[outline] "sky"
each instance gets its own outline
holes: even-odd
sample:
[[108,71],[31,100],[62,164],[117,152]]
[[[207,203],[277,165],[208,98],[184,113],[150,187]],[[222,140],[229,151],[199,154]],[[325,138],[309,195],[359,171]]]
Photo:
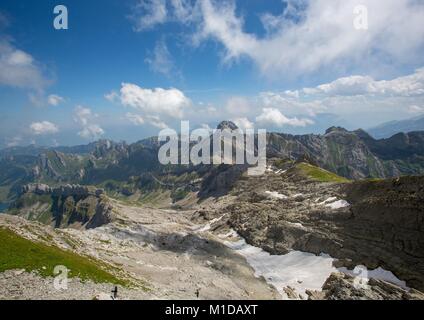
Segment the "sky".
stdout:
[[[102,138],[132,142],[157,134],[164,128],[179,129],[181,120],[189,120],[191,128],[214,128],[222,120],[232,120],[242,129],[251,128],[297,134],[321,133],[334,124],[348,129],[369,128],[391,120],[399,120],[424,115],[424,1],[416,0],[289,0],[113,0],[93,1],[73,0],[49,1],[15,0],[0,2],[0,147],[35,144],[48,146],[84,144]],[[58,4],[67,7],[68,29],[54,28],[54,9]]]

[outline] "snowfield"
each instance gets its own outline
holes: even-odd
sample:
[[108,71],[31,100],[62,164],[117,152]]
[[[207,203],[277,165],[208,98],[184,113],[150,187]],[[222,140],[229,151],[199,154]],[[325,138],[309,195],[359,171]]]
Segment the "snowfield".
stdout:
[[299,251],[292,251],[285,255],[271,255],[262,249],[250,245],[233,230],[230,235],[236,235],[239,240],[234,242],[228,241],[223,242],[228,246],[243,256],[255,271],[255,276],[259,277],[263,276],[268,283],[275,287],[284,299],[289,299],[283,288],[290,286],[304,299],[307,299],[306,290],[316,290],[321,291],[323,285],[332,272],[342,272],[361,279],[361,283],[365,283],[371,278],[382,280],[395,284],[407,290],[409,290],[405,282],[399,279],[391,272],[380,267],[374,270],[368,270],[364,267],[358,265],[353,271],[346,268],[335,268],[333,265],[334,258],[324,253],[318,256],[313,254]]
[[332,272],[337,272],[338,270],[332,266],[333,258],[324,254],[317,256],[313,254],[299,251],[293,251],[285,255],[272,255],[259,248],[247,244],[244,239],[234,242],[225,241],[226,245],[241,254],[254,269],[257,277],[263,276],[267,282],[274,286],[283,297],[285,299],[289,299],[283,289],[288,286],[293,288],[306,299],[307,297],[305,289],[320,290],[325,281]]

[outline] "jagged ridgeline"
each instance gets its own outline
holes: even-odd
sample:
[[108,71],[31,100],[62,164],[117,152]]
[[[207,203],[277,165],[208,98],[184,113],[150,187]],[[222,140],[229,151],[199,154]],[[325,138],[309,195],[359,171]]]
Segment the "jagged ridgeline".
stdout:
[[[9,148],[0,151],[0,203],[11,202],[16,199],[22,187],[29,183],[44,183],[53,187],[68,184],[93,185],[99,188],[103,188],[108,195],[132,200],[162,201],[165,196],[176,202],[195,190],[205,194],[212,187],[203,182],[210,181],[217,184],[216,188],[231,188],[231,180],[236,179],[246,168],[230,169],[226,166],[219,166],[161,165],[158,160],[158,152],[160,144],[155,136],[132,144],[102,140],[83,146],[50,148],[24,147]],[[296,160],[304,157],[310,162],[322,168],[347,179],[378,178],[396,177],[403,175],[420,175],[424,173],[424,132],[399,133],[387,139],[376,140],[363,130],[351,131],[334,127],[329,129],[322,135],[293,135],[278,133],[267,133],[267,157],[271,158]],[[232,122],[222,122],[219,127],[237,128]]]

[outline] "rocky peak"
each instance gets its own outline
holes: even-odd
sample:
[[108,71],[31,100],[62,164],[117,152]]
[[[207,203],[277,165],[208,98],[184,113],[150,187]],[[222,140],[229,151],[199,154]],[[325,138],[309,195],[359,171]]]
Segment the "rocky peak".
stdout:
[[325,133],[326,135],[332,133],[345,133],[349,132],[349,131],[342,127],[338,127],[335,126],[328,128]]
[[234,122],[230,121],[222,121],[217,127],[218,130],[223,130],[227,129],[232,130],[237,130],[238,128],[236,124]]

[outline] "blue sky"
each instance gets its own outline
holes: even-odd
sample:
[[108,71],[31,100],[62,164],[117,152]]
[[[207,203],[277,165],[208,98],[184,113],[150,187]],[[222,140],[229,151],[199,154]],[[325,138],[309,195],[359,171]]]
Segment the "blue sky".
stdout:
[[[180,120],[191,120],[192,128],[214,126],[221,120],[230,119],[246,129],[252,127],[291,133],[322,132],[329,125],[341,125],[349,128],[370,127],[389,120],[402,119],[424,114],[424,47],[424,6],[422,2],[403,0],[373,1],[336,0],[331,4],[326,0],[306,1],[259,0],[239,1],[185,0],[161,0],[47,1],[15,0],[0,3],[0,147],[34,143],[44,145],[85,143],[101,138],[132,141],[157,133],[166,126],[178,128]],[[60,3],[68,8],[69,30],[53,29],[53,8]],[[365,5],[367,29],[355,29],[355,9],[360,3]]]

